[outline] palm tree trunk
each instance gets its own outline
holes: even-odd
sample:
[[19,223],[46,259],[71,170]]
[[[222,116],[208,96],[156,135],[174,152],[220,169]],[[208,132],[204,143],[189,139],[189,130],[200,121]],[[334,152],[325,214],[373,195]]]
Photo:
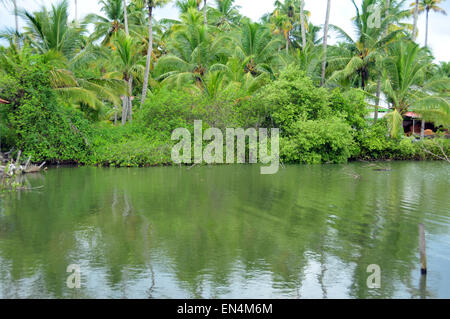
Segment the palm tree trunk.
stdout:
[[422,119],[421,124],[421,132],[420,137],[423,141],[424,137],[425,125],[425,121],[426,120]]
[[[389,16],[390,6],[390,0],[387,0],[386,3],[386,16]],[[384,34],[386,37],[389,31],[389,28],[390,24],[388,22],[388,26],[387,24],[386,29]]]
[[428,39],[429,23],[429,9],[427,9],[426,12],[426,25],[425,42],[425,47],[428,47]]
[[306,34],[305,25],[304,8],[304,0],[301,0],[300,3],[301,27],[302,42],[303,50],[305,49],[306,45]]
[[207,0],[204,0],[203,13],[204,23],[205,27],[206,27],[208,23],[207,20]]
[[375,111],[374,122],[375,124],[378,120],[379,113],[378,115],[378,113],[380,101],[381,91],[381,73],[378,78],[377,84],[376,97],[376,102]]
[[413,28],[413,32],[412,37],[413,41],[415,41],[417,37],[417,32],[418,17],[419,7],[419,0],[416,0],[415,3],[414,17]]
[[19,48],[19,41],[18,36],[19,32],[19,28],[18,13],[17,0],[13,0],[14,13],[15,19],[15,30],[14,41],[17,48]]
[[127,7],[126,0],[123,0],[123,4],[124,18],[125,32],[128,37],[129,34],[128,22]]
[[75,4],[75,22],[78,23],[78,0],[74,0]]
[[323,86],[325,82],[326,67],[327,55],[327,43],[328,33],[329,23],[331,4],[331,0],[327,0],[327,7],[325,24],[324,28],[323,49],[322,74],[321,72],[321,86]]
[[289,54],[290,37],[290,34],[291,33],[287,32],[286,39],[286,53]]
[[365,91],[366,83],[366,72],[364,68],[362,71],[361,69],[361,87],[363,91]]
[[149,40],[147,56],[146,61],[146,67],[145,71],[144,78],[143,88],[141,101],[140,108],[142,108],[146,98],[147,94],[150,69],[151,58],[153,49],[153,26],[152,19],[153,7],[149,4]]
[[17,0],[13,0],[14,12],[15,19],[15,23],[16,33],[20,32],[19,31],[19,28],[18,13]]
[[125,124],[127,120],[127,116],[129,107],[128,101],[128,98],[126,95],[123,97],[122,114],[122,121],[121,119],[122,125],[126,125]]
[[[376,94],[376,101],[374,119],[374,124],[376,124],[378,120],[379,116],[380,101],[381,93],[381,89],[382,75],[381,72],[378,76]],[[390,0],[387,0],[386,3],[386,16],[390,15],[389,14],[390,6]],[[385,31],[384,32],[384,36],[387,36],[389,31],[389,24],[388,24]]]
[[133,113],[132,108],[132,98],[133,92],[132,88],[133,78],[131,75],[130,78],[128,81],[128,118],[131,123],[132,121],[132,117]]

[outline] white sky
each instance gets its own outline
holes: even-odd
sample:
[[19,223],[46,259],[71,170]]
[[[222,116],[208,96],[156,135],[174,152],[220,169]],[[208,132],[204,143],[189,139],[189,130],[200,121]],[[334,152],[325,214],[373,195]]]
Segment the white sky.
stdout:
[[[449,55],[450,49],[450,17],[440,14],[430,13],[429,46],[432,50],[437,61],[450,61]],[[352,25],[350,20],[355,14],[355,10],[350,0],[332,0],[330,23],[340,26],[350,34],[353,35]],[[274,0],[236,0],[236,4],[241,6],[241,13],[251,18],[256,21],[264,14],[273,10],[273,6]],[[311,20],[314,25],[321,25],[325,22],[326,4],[327,0],[306,0],[305,9],[311,12]],[[87,13],[98,12],[100,7],[96,0],[78,0],[79,12],[79,18],[87,14]],[[17,0],[19,6],[31,10],[37,9],[43,4],[49,5],[58,2],[58,0]],[[11,11],[0,6],[0,31],[5,27],[14,27],[14,18]],[[156,9],[155,13],[156,19],[165,18],[178,18],[178,12],[171,4],[163,8]],[[419,19],[419,41],[423,46],[425,39],[425,16],[421,15]],[[450,15],[450,2],[446,1],[442,6]],[[74,15],[74,0],[69,0],[71,4],[71,8],[72,18]]]

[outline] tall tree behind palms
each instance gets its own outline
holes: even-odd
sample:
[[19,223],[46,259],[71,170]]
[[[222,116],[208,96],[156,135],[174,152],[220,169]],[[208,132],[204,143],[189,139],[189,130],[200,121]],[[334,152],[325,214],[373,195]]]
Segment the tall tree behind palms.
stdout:
[[142,95],[140,107],[142,108],[143,105],[147,96],[148,84],[150,69],[151,60],[153,49],[153,9],[156,7],[160,7],[170,2],[170,0],[146,0],[146,4],[148,9],[149,27],[149,38],[147,56],[146,63],[146,67],[145,71]]
[[75,10],[75,22],[78,22],[78,0],[74,0]]
[[277,0],[274,4],[276,9],[272,14],[272,18],[273,22],[280,31],[284,34],[286,41],[286,52],[289,53],[289,48],[291,41],[291,32],[296,24],[301,20],[299,7],[301,7],[299,0],[287,0],[281,1]]
[[124,20],[125,32],[128,37],[129,34],[128,17],[127,9],[127,5],[126,0],[123,0],[123,6],[124,16]]
[[[378,121],[380,101],[382,80],[382,74],[383,73],[379,72],[378,76],[376,92],[375,106],[374,123]],[[391,5],[390,0],[387,0],[385,4],[385,16],[389,16],[390,7]],[[385,31],[384,36],[388,35],[389,29],[389,24],[388,24]]]
[[425,44],[426,48],[428,45],[428,39],[429,19],[429,12],[432,11],[446,15],[446,11],[440,7],[438,6],[444,1],[440,0],[420,0],[419,4],[419,8],[418,12],[421,13],[426,12],[426,23]]
[[413,13],[414,11],[413,29],[412,37],[413,41],[415,41],[417,37],[418,30],[417,29],[418,20],[419,6],[419,0],[415,0],[415,3],[412,3],[411,6],[414,6]]
[[204,24],[206,27],[208,23],[207,20],[207,0],[204,0],[203,10]]
[[331,5],[331,0],[327,0],[327,5],[326,18],[324,28],[323,48],[323,59],[322,64],[321,83],[321,87],[325,82],[326,65],[327,55],[326,53],[327,49],[327,42],[329,25],[329,21]]
[[301,28],[302,42],[303,50],[306,46],[306,30],[305,25],[304,8],[305,2],[304,0],[300,0],[300,12]]
[[[128,116],[131,122],[132,120],[132,114],[133,110],[132,105],[132,89],[133,77],[131,74],[128,79],[128,84],[129,92],[128,97],[126,94],[123,98],[123,106],[122,115],[124,115],[124,109],[128,109]],[[126,0],[123,0],[123,5],[124,23],[125,33],[128,38],[129,35],[128,14],[127,9],[127,5]],[[127,117],[125,112],[125,117],[126,118],[122,117],[122,123],[123,125],[126,121]]]

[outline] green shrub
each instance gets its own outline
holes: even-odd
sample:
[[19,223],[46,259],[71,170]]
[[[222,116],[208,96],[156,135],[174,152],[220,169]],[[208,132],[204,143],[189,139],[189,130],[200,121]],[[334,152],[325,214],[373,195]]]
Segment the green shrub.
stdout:
[[51,87],[49,77],[50,69],[40,56],[31,56],[23,55],[18,61],[17,67],[7,69],[6,74],[0,78],[0,95],[12,103],[1,105],[1,123],[5,133],[3,147],[10,148],[14,147],[17,151],[21,149],[26,157],[31,156],[33,161],[54,161],[80,162],[85,161],[90,151],[86,136],[89,134],[89,122],[85,120],[80,112],[65,107]]
[[89,158],[86,164],[106,166],[128,167],[147,166],[170,163],[171,147],[172,142],[161,135],[150,136],[145,128],[138,121],[124,126],[116,126],[100,123],[94,126],[91,138],[91,144],[94,151]]
[[450,156],[450,140],[441,138],[418,140],[413,137],[408,137],[404,136],[399,139],[393,139],[389,137],[387,129],[387,124],[385,120],[380,120],[374,125],[363,130],[361,136],[358,140],[361,151],[357,158],[365,160],[415,160],[438,159],[438,156],[433,156],[430,152],[439,156],[443,157],[443,151],[446,156]]
[[330,163],[345,163],[356,151],[356,145],[353,139],[353,135],[352,128],[340,118],[331,118],[327,119],[303,121],[298,121],[292,128],[292,134],[288,137],[283,137],[280,143],[282,160],[287,163],[305,163],[309,164]]
[[381,120],[375,124],[362,130],[362,131],[357,141],[360,147],[360,153],[358,157],[361,159],[368,160],[374,159],[375,160],[381,160],[388,159],[392,158],[392,152],[395,147],[395,141],[388,137],[387,121]]
[[360,131],[368,126],[367,122],[366,117],[368,113],[367,106],[364,93],[358,89],[351,89],[344,91],[341,89],[335,89],[330,92],[329,99],[330,106],[334,115],[338,116],[344,119],[350,126],[356,130]]
[[270,113],[273,123],[270,123],[284,131],[288,131],[300,120],[316,120],[331,115],[328,98],[328,91],[323,88],[317,88],[304,72],[294,67],[290,67],[281,73],[280,78],[264,87],[254,99],[257,103],[261,103],[266,110]]
[[435,138],[433,139],[426,139],[422,141],[418,141],[414,144],[415,150],[415,154],[418,159],[427,160],[435,160],[450,159],[450,140],[443,138]]

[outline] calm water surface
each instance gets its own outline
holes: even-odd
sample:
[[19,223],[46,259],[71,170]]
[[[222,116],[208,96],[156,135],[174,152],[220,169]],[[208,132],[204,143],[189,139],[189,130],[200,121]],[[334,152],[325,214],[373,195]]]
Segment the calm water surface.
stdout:
[[[31,186],[45,186],[37,190],[5,194],[0,197],[0,298],[333,298],[450,298],[450,165],[438,162],[395,162],[378,164],[389,171],[377,171],[369,164],[310,166],[289,166],[272,176],[262,176],[257,166],[233,166],[182,168],[113,169],[93,168],[55,168],[41,174],[27,177]],[[425,280],[419,275],[418,223],[426,224],[429,274]],[[378,264],[381,268],[381,289],[367,289],[367,265]],[[69,289],[66,284],[70,263],[81,266],[81,289]]]

